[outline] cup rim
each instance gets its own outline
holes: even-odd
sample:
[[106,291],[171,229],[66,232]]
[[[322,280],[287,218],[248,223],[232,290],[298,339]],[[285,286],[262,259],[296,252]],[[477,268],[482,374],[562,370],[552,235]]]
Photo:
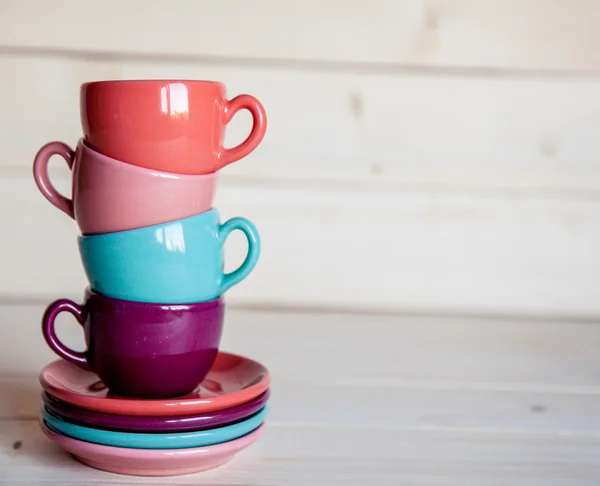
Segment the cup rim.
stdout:
[[89,233],[85,234],[81,233],[77,236],[77,239],[80,243],[93,238],[96,239],[100,238],[105,239],[110,238],[116,235],[127,234],[134,232],[139,232],[142,230],[149,231],[154,231],[160,227],[163,227],[177,223],[186,223],[188,220],[197,219],[211,215],[215,215],[219,220],[220,225],[220,214],[217,208],[213,205],[210,209],[193,215],[164,222],[141,227],[125,229],[107,233]]
[[209,310],[224,305],[224,296],[222,295],[210,300],[200,302],[182,303],[162,303],[135,301],[110,297],[95,290],[89,285],[85,289],[82,307],[90,299],[92,298],[118,305],[126,305],[130,308],[155,308],[159,307],[171,310],[177,310],[181,311],[188,310]]
[[102,163],[114,165],[119,165],[120,169],[139,174],[155,175],[161,177],[173,179],[211,179],[219,177],[219,170],[200,174],[186,174],[175,172],[171,172],[158,170],[136,165],[125,161],[114,158],[104,154],[92,146],[85,136],[79,139],[76,146],[76,152],[90,153]]
[[111,85],[144,84],[165,84],[178,83],[202,85],[207,85],[218,86],[225,90],[225,84],[220,81],[204,79],[196,79],[176,78],[172,79],[166,78],[149,78],[147,79],[112,79],[88,81],[80,85],[80,89],[83,91],[92,85],[107,86]]

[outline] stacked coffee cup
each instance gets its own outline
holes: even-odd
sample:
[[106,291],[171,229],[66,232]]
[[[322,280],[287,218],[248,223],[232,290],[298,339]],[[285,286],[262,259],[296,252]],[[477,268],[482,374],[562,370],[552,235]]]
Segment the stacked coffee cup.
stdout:
[[[198,452],[199,463],[190,463],[190,444],[198,449],[223,448],[223,443],[257,432],[264,419],[269,372],[256,361],[219,351],[224,319],[224,294],[251,273],[260,255],[260,237],[251,221],[238,216],[222,223],[218,210],[213,206],[219,170],[251,153],[262,141],[266,128],[266,114],[259,100],[244,94],[228,100],[222,82],[177,80],[93,81],[80,86],[80,105],[83,134],[75,150],[61,142],[51,142],[40,149],[35,158],[33,171],[37,186],[47,200],[76,221],[80,229],[78,244],[82,264],[89,282],[82,305],[63,298],[49,305],[42,319],[43,336],[53,351],[62,358],[43,369],[39,378],[45,391],[41,425],[46,434],[88,465],[118,472],[158,475],[196,471],[219,465],[206,451]],[[213,436],[227,439],[215,442],[183,440],[187,456],[185,465],[171,463],[157,469],[158,457],[142,458],[125,465],[105,458],[118,456],[124,452],[110,452],[89,451],[90,447],[120,448],[124,442],[119,434],[141,435],[140,430],[159,437],[158,430],[181,435],[199,433],[204,437],[213,429],[142,428],[81,430],[98,421],[74,420],[69,407],[79,408],[79,414],[127,412],[133,417],[165,416],[180,409],[180,416],[171,416],[171,422],[195,412],[199,424],[203,414],[227,411],[231,406],[242,406],[260,398],[261,408],[250,408],[252,415],[235,418],[238,434],[223,434],[221,421]],[[72,314],[84,328],[87,351],[73,351],[59,340],[55,331],[55,319],[62,310]],[[224,273],[224,242],[233,230],[243,231],[249,245],[245,261],[232,273]],[[223,148],[226,125],[240,109],[248,109],[254,122],[248,138],[235,148]],[[72,199],[62,196],[53,186],[48,175],[48,162],[54,154],[63,157],[72,171]],[[103,441],[89,440],[87,447],[65,444],[56,438],[80,442],[107,433]],[[154,455],[164,451],[155,440]],[[240,428],[239,424],[249,420],[251,424]]]

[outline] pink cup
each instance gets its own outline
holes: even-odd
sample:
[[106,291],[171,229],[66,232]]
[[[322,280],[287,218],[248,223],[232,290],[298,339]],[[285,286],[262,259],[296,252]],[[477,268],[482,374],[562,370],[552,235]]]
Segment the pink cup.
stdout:
[[[199,214],[211,209],[216,190],[217,172],[199,175],[187,175],[162,172],[133,165],[110,158],[91,149],[80,139],[75,152],[66,144],[59,142],[51,142],[42,147],[36,155],[33,167],[34,179],[40,191],[49,202],[76,220],[83,235],[115,232],[158,224]],[[60,155],[73,171],[72,200],[60,194],[51,183],[48,172],[48,162],[53,155]]]

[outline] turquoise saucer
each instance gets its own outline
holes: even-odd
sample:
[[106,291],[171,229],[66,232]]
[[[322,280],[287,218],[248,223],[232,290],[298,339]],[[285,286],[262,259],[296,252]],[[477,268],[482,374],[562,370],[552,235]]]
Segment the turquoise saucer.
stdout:
[[91,428],[78,425],[65,421],[53,415],[43,406],[42,411],[42,416],[48,427],[57,432],[72,438],[87,442],[116,447],[142,449],[174,449],[193,448],[213,445],[234,440],[246,435],[258,428],[266,418],[268,405],[265,405],[262,409],[248,419],[227,426],[193,432],[173,433],[134,433],[120,432]]

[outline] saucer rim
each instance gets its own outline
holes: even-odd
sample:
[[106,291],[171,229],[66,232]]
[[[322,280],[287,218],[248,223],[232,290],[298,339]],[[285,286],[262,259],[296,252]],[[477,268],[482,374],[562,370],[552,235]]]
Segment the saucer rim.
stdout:
[[[244,420],[234,424],[210,429],[177,433],[160,433],[118,432],[72,424],[52,415],[43,406],[40,415],[46,426],[59,434],[85,442],[121,448],[148,449],[152,450],[161,449],[180,449],[202,447],[232,441],[247,435],[264,423],[268,416],[269,408],[268,403],[260,411]],[[194,442],[209,442],[205,444],[186,445]],[[156,445],[169,443],[173,445],[169,447]]]
[[[81,457],[90,458],[95,462],[123,470],[135,468],[141,464],[147,465],[148,461],[152,461],[154,470],[163,472],[169,475],[174,475],[168,471],[180,470],[211,463],[213,459],[221,457],[231,458],[249,447],[259,439],[265,431],[266,423],[261,424],[258,428],[246,435],[235,440],[209,446],[179,449],[129,449],[86,442],[63,435],[49,429],[40,417],[38,423],[43,434],[52,442],[77,459]],[[123,465],[127,460],[135,464]],[[110,461],[115,458],[119,461],[115,464]]]
[[267,367],[260,362],[239,354],[223,351],[219,351],[218,355],[226,355],[256,364],[263,372],[260,381],[246,388],[227,394],[203,398],[144,399],[131,397],[111,398],[85,395],[75,391],[57,387],[45,378],[48,369],[61,362],[65,362],[72,366],[78,366],[61,359],[57,359],[44,366],[38,375],[38,379],[42,387],[46,392],[59,399],[72,405],[89,410],[118,415],[145,416],[180,416],[217,411],[244,404],[266,391],[271,386],[271,376]]
[[[68,422],[85,427],[100,428],[117,432],[140,433],[180,433],[203,430],[229,425],[246,419],[258,412],[270,401],[270,388],[264,392],[246,403],[226,409],[197,414],[174,416],[145,416],[117,415],[80,408],[65,402],[51,395],[43,389],[41,393],[41,402],[43,406],[48,408],[53,414]],[[249,405],[252,412],[241,416],[240,410]],[[76,410],[65,412],[64,406]],[[236,415],[232,419],[228,419],[232,413]],[[118,422],[110,422],[115,419]],[[132,420],[135,425],[131,426]],[[124,419],[126,423],[120,421]]]

